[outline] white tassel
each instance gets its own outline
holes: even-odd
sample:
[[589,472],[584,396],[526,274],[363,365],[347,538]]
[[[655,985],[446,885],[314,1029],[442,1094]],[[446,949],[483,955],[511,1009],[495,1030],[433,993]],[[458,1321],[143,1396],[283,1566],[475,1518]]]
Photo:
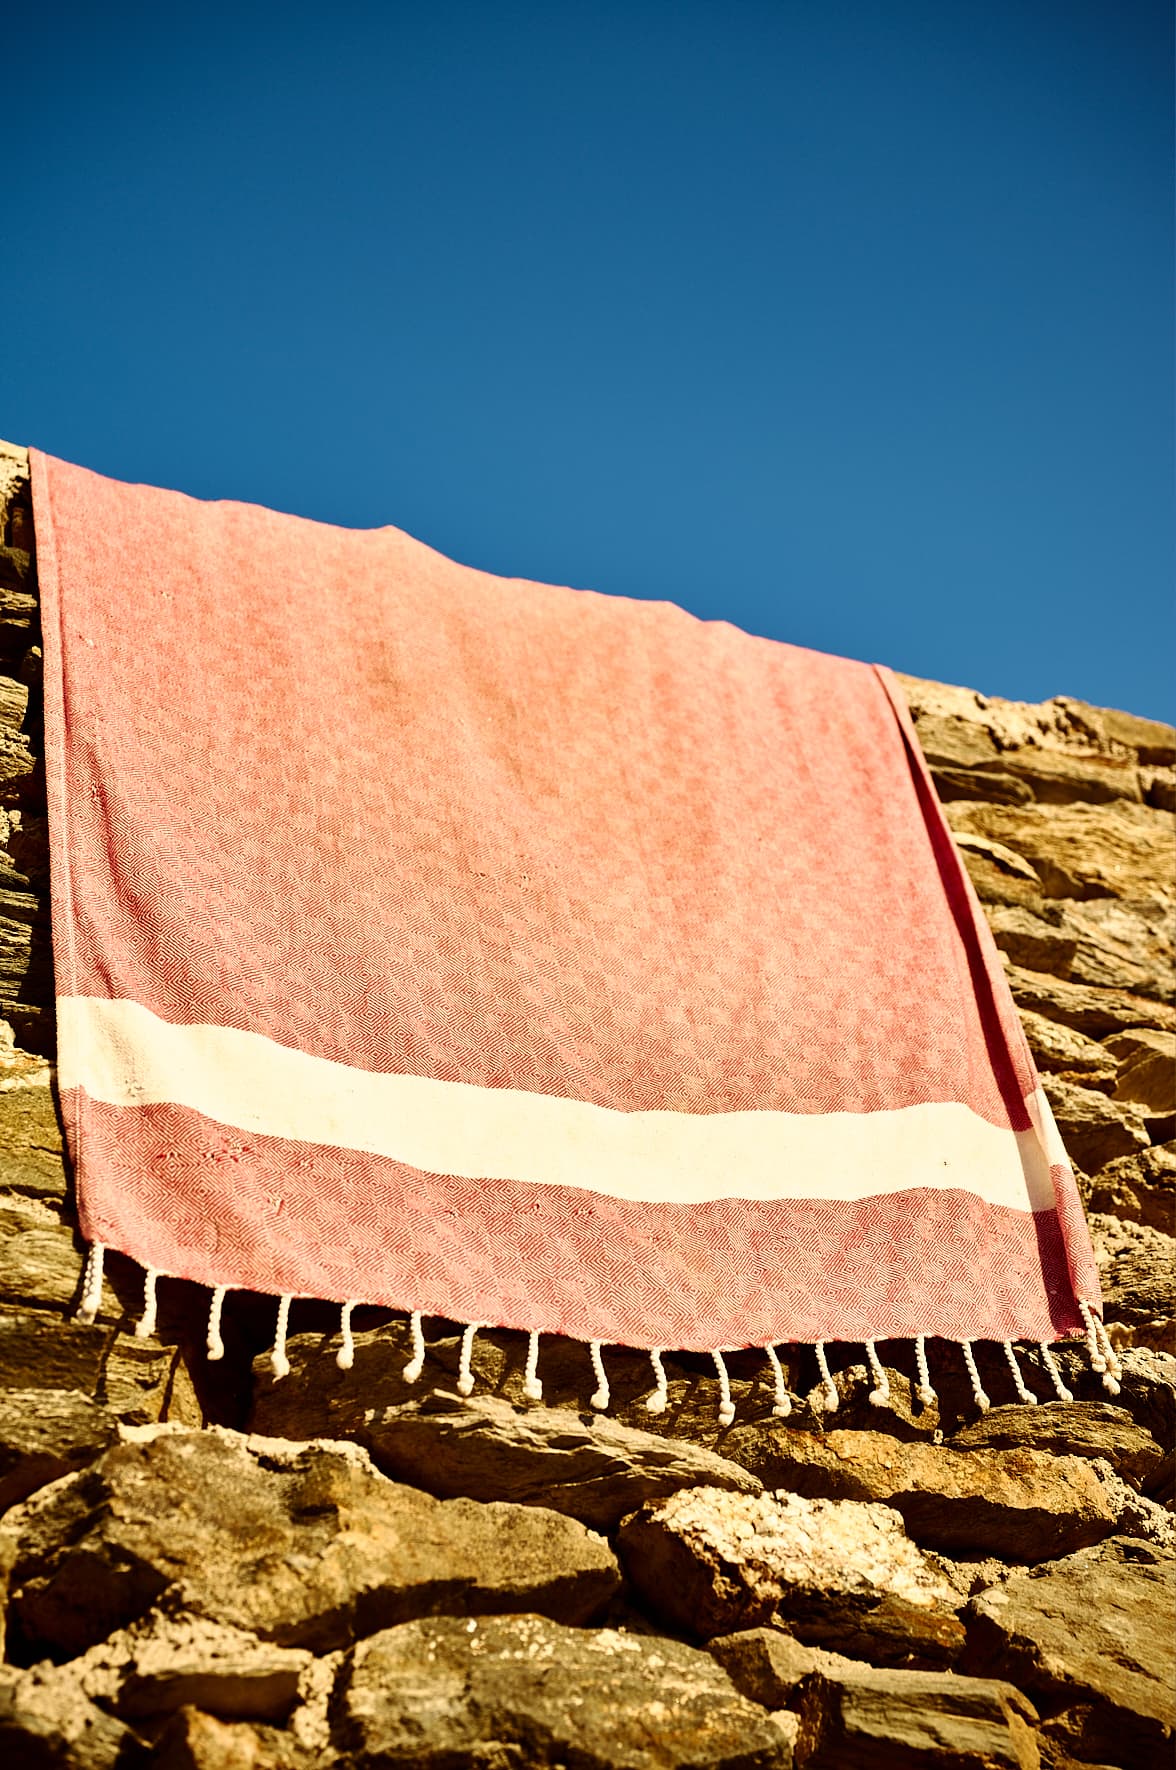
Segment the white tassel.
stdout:
[[145,1339],[154,1334],[157,1320],[157,1282],[160,1275],[157,1269],[148,1266],[145,1270],[144,1289],[144,1308],[143,1313],[134,1330],[135,1337]]
[[1027,1386],[1025,1382],[1017,1360],[1013,1344],[1009,1339],[1003,1342],[1004,1351],[1012,1373],[1015,1387],[1018,1395],[1023,1402],[1030,1405],[1037,1405],[1037,1397]]
[[223,1358],[225,1349],[221,1333],[221,1318],[227,1287],[220,1286],[213,1288],[210,1305],[206,1340],[208,1360],[219,1361]]
[[774,1387],[773,1417],[786,1418],[792,1413],[792,1404],[787,1389],[784,1372],[778,1355],[774,1345],[769,1344],[764,1348],[772,1368]]
[[271,1353],[271,1366],[275,1380],[281,1380],[289,1374],[290,1366],[286,1353],[286,1338],[292,1297],[284,1294],[279,1300],[274,1347]]
[[721,1426],[726,1427],[733,1423],[735,1416],[735,1410],[731,1395],[728,1373],[721,1352],[717,1349],[711,1352],[716,1368],[720,1391],[720,1402],[717,1416]]
[[1051,1379],[1058,1396],[1063,1402],[1073,1402],[1074,1396],[1065,1381],[1048,1342],[1043,1341],[1038,1344],[1043,1363]]
[[346,1371],[353,1367],[355,1350],[351,1324],[351,1316],[355,1303],[348,1301],[341,1306],[340,1330],[342,1343],[336,1357],[336,1363],[339,1369]]
[[539,1330],[530,1330],[523,1384],[523,1392],[527,1399],[536,1402],[542,1400],[543,1386],[538,1374]]
[[1122,1366],[1104,1323],[1097,1315],[1095,1321],[1096,1333],[1099,1337],[1104,1358],[1106,1362],[1107,1370],[1103,1378],[1103,1385],[1111,1395],[1117,1395],[1121,1392]]
[[467,1397],[471,1395],[475,1386],[475,1380],[471,1365],[473,1345],[479,1324],[471,1323],[464,1329],[461,1342],[457,1388],[460,1395]]
[[597,1411],[606,1411],[610,1400],[610,1391],[602,1357],[602,1341],[592,1339],[589,1343],[589,1350],[597,1385],[596,1390],[590,1398],[590,1406]]
[[426,1349],[423,1333],[421,1312],[415,1311],[410,1314],[411,1357],[402,1370],[403,1380],[409,1384],[415,1384],[419,1379],[423,1371]]
[[95,1240],[90,1246],[84,1273],[81,1298],[76,1314],[77,1321],[82,1324],[94,1323],[101,1305],[105,1245]]
[[970,1339],[966,1339],[961,1342],[965,1362],[971,1382],[976,1405],[982,1413],[990,1409],[990,1401],[982,1387]]
[[836,1411],[839,1403],[839,1395],[828,1366],[825,1351],[825,1342],[819,1339],[815,1344],[815,1352],[824,1390],[823,1406],[825,1411],[830,1412]]
[[864,1343],[874,1381],[874,1386],[869,1395],[870,1404],[879,1407],[889,1404],[890,1399],[890,1389],[888,1376],[879,1359],[874,1340],[870,1338]]
[[924,1335],[918,1335],[915,1342],[915,1351],[918,1380],[916,1396],[922,1406],[927,1407],[938,1404],[938,1396],[931,1382]]
[[1101,1376],[1104,1389],[1113,1396],[1120,1394],[1121,1366],[1111,1346],[1102,1323],[1087,1300],[1078,1298],[1078,1306],[1087,1330],[1087,1342],[1091,1365],[1094,1371]]
[[645,1399],[646,1410],[652,1414],[660,1414],[666,1411],[668,1403],[668,1388],[661,1350],[651,1350],[649,1354],[655,1375],[655,1391]]

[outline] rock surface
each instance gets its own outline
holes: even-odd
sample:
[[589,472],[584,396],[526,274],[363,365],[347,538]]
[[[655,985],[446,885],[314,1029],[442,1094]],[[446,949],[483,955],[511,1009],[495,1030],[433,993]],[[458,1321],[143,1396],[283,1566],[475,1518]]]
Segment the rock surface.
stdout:
[[924,1546],[968,1554],[995,1554],[1011,1560],[1040,1561],[1098,1541],[1115,1530],[1116,1513],[1088,1460],[1020,1447],[951,1449],[930,1444],[902,1443],[883,1433],[835,1430],[821,1436],[780,1427],[772,1431],[757,1430],[755,1445],[739,1446],[766,1486],[816,1498],[884,1503],[900,1513],[911,1538]]
[[1014,1578],[972,1600],[967,1617],[968,1641],[964,1669],[984,1674],[997,1669],[1030,1694],[1051,1721],[1051,1732],[1081,1758],[1141,1770],[1171,1766],[1176,1709],[1176,1557],[1137,1541],[1117,1538]]
[[605,1541],[568,1517],[534,1508],[437,1500],[379,1475],[354,1446],[252,1446],[228,1434],[180,1432],[155,1435],[108,1451],[93,1466],[31,1500],[9,1522],[20,1539],[10,1578],[9,1629],[25,1656],[73,1657],[137,1620],[159,1603],[181,1601],[191,1614],[251,1631],[263,1640],[325,1652],[398,1621],[441,1611],[532,1610],[570,1622],[587,1623],[605,1607],[619,1585],[616,1563]]
[[871,1667],[846,1657],[805,1646],[791,1637],[766,1629],[757,1629],[713,1640],[708,1648],[744,1695],[770,1709],[789,1708],[800,1715],[794,1760],[797,1766],[843,1765],[872,1770],[918,1770],[919,1766],[952,1764],[954,1770],[1037,1770],[1039,1756],[1031,1729],[1038,1717],[1031,1703],[1009,1683],[946,1673]]
[[405,1770],[454,1770],[460,1765],[526,1766],[541,1770],[682,1770],[785,1770],[791,1762],[790,1729],[741,1696],[711,1656],[674,1641],[651,1639],[610,1630],[569,1630],[537,1617],[478,1619],[439,1618],[391,1628],[358,1645],[347,1658],[338,1699],[337,1741],[358,1770],[403,1766]]
[[372,1420],[362,1437],[379,1469],[442,1498],[463,1496],[549,1506],[603,1532],[615,1528],[625,1514],[685,1487],[704,1486],[756,1493],[762,1484],[747,1470],[704,1449],[626,1427],[606,1417],[585,1421],[570,1411],[534,1406],[522,1414],[498,1396],[463,1398],[437,1390],[423,1400],[386,1411]]
[[778,1494],[753,1497],[696,1488],[644,1509],[624,1524],[617,1539],[626,1574],[643,1598],[672,1624],[701,1640],[771,1623],[798,1636],[884,1663],[949,1664],[962,1646],[963,1631],[954,1612],[959,1599],[935,1566],[906,1536],[898,1513],[886,1506]]

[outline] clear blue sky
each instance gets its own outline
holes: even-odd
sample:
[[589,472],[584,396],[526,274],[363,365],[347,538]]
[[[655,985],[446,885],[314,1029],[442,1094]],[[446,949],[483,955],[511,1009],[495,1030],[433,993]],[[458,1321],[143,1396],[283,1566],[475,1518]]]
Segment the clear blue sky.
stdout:
[[876,0],[548,1],[127,5],[12,8],[4,23],[6,156],[0,432],[116,476],[256,502],[354,526],[395,523],[464,562],[505,573],[672,601],[761,633],[1024,699],[1062,692],[1159,716],[1174,715],[1172,18],[1168,0]]

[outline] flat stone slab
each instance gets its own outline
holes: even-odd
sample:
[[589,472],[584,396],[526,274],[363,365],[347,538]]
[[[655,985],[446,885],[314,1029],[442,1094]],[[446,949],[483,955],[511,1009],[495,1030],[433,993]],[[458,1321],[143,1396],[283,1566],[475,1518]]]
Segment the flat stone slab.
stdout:
[[912,1539],[930,1548],[1025,1561],[1045,1560],[1094,1543],[1116,1530],[1117,1511],[1089,1459],[1018,1447],[961,1449],[900,1440],[876,1431],[835,1430],[820,1435],[781,1428],[758,1428],[754,1444],[745,1443],[748,1434],[733,1433],[733,1453],[771,1488],[783,1488],[809,1497],[883,1503],[898,1510]]
[[484,1500],[547,1506],[606,1532],[647,1501],[662,1498],[684,1487],[706,1486],[756,1494],[762,1488],[757,1476],[702,1447],[626,1427],[606,1416],[586,1420],[569,1410],[532,1406],[521,1412],[504,1399],[488,1396],[468,1399],[438,1391],[419,1401],[385,1411],[365,1428],[365,1441],[374,1461],[385,1473],[444,1498],[463,1496]]
[[673,1625],[703,1640],[755,1626],[776,1625],[803,1639],[884,1663],[947,1664],[963,1646],[963,1629],[954,1611],[960,1600],[939,1569],[906,1536],[900,1515],[889,1507],[784,1494],[752,1496],[695,1488],[643,1509],[623,1525],[617,1541],[627,1575],[648,1605]]
[[442,1501],[381,1476],[358,1446],[253,1441],[219,1429],[197,1432],[157,1430],[106,1452],[91,1468],[58,1484],[9,1515],[18,1542],[10,1578],[9,1625],[26,1656],[73,1657],[172,1598],[193,1614],[247,1630],[264,1640],[324,1653],[394,1623],[437,1612],[535,1611],[571,1623],[588,1623],[603,1609],[619,1586],[619,1569],[607,1542],[573,1519],[534,1507]]
[[974,1598],[965,1613],[969,1641],[962,1665],[969,1672],[999,1671],[1028,1693],[1051,1720],[1051,1730],[1081,1758],[1141,1770],[1153,1765],[1170,1770],[1176,1713],[1176,1555],[1137,1540],[1119,1537],[1020,1575]]
[[517,1765],[542,1770],[683,1770],[788,1770],[795,1724],[781,1723],[741,1695],[710,1655],[677,1642],[610,1630],[571,1630],[535,1616],[480,1619],[439,1618],[414,1622],[382,1632],[354,1648],[343,1669],[335,1702],[337,1743],[356,1770],[455,1770],[456,1765]]

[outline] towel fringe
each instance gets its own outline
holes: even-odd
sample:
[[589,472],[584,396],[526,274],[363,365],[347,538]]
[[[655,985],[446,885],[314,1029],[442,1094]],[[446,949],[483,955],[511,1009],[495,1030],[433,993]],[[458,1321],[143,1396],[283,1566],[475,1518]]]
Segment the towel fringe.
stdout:
[[773,1375],[774,1393],[773,1416],[777,1418],[786,1418],[792,1413],[792,1404],[787,1389],[784,1372],[775,1345],[771,1344],[764,1347]]
[[714,1348],[711,1355],[715,1364],[719,1383],[720,1399],[717,1415],[720,1426],[727,1427],[733,1423],[735,1416],[735,1410],[731,1395],[729,1378],[724,1359],[720,1350]]
[[523,1392],[527,1399],[536,1402],[542,1400],[543,1386],[538,1376],[538,1352],[540,1335],[538,1330],[531,1330],[529,1334],[528,1347],[523,1384]]
[[271,1366],[275,1380],[281,1380],[289,1374],[291,1368],[286,1352],[286,1341],[292,1295],[282,1295],[279,1300],[274,1344],[271,1354]]
[[161,1273],[151,1266],[144,1269],[144,1310],[134,1329],[135,1337],[142,1339],[148,1338],[154,1333],[157,1321],[157,1283]]
[[646,1398],[645,1405],[647,1411],[653,1414],[664,1413],[668,1404],[668,1388],[666,1375],[662,1359],[662,1350],[650,1350],[650,1359],[654,1370],[656,1387],[653,1393]]
[[460,1395],[468,1398],[475,1388],[475,1381],[472,1369],[472,1352],[474,1342],[480,1323],[470,1323],[464,1329],[461,1342],[457,1388]]
[[223,1359],[225,1349],[221,1333],[221,1320],[224,1301],[227,1293],[227,1286],[218,1286],[213,1289],[211,1297],[206,1338],[207,1358],[214,1362]]
[[342,1343],[336,1357],[336,1363],[339,1369],[346,1371],[352,1369],[354,1362],[354,1341],[351,1326],[351,1315],[356,1303],[349,1301],[341,1306],[340,1330]]
[[915,1353],[918,1381],[915,1393],[921,1405],[928,1408],[938,1404],[938,1396],[931,1382],[925,1335],[918,1335],[915,1340]]
[[[1090,1366],[1110,1396],[1121,1394],[1124,1369],[1100,1313],[1088,1298],[1077,1298]],[[95,1240],[89,1244],[75,1319],[84,1326],[95,1322],[101,1306],[107,1245]],[[158,1328],[158,1280],[169,1275],[160,1268],[143,1266],[143,1308],[133,1330],[136,1338],[149,1338]],[[275,1333],[270,1359],[275,1382],[287,1377],[291,1368],[286,1348],[293,1294],[278,1297]],[[772,1374],[772,1418],[791,1417],[794,1407],[776,1342],[762,1346]],[[878,1351],[877,1336],[863,1340],[872,1384],[868,1396],[871,1406],[882,1407],[892,1401],[891,1379]],[[213,1363],[225,1357],[221,1315],[230,1286],[218,1285],[211,1288],[206,1337],[207,1358]],[[821,1391],[812,1404],[825,1413],[834,1413],[840,1405],[839,1391],[828,1361],[827,1340],[813,1341]],[[926,1334],[913,1336],[916,1379],[912,1393],[924,1408],[938,1404],[938,1395],[931,1378]],[[401,1373],[406,1384],[416,1383],[423,1373],[426,1351],[421,1310],[408,1313],[410,1356]],[[528,1332],[521,1391],[528,1401],[540,1402],[545,1389],[537,1371],[542,1329],[532,1328]],[[717,1417],[721,1427],[731,1426],[736,1414],[725,1356],[733,1347],[711,1349],[719,1390]],[[596,1383],[588,1403],[595,1412],[607,1412],[612,1398],[603,1356],[604,1340],[586,1342]],[[462,1330],[456,1389],[467,1398],[476,1387],[471,1360],[475,1338],[486,1322],[470,1322]],[[655,1387],[644,1399],[645,1410],[657,1416],[668,1408],[668,1380],[664,1362],[666,1347],[649,1350]],[[353,1369],[356,1348],[351,1316],[363,1300],[353,1299],[340,1304],[340,1345],[334,1360],[341,1371]],[[1054,1343],[1043,1339],[1034,1343],[1057,1400],[1071,1404],[1075,1398],[1054,1353]],[[1010,1338],[999,1341],[1020,1403],[1036,1407],[1042,1399],[1031,1390],[1018,1355],[1017,1342]],[[977,1409],[986,1413],[992,1404],[980,1378],[973,1338],[961,1338],[959,1344]]]
[[879,1407],[889,1404],[890,1392],[889,1380],[877,1354],[875,1340],[871,1338],[864,1343],[874,1381],[874,1386],[869,1395],[870,1404]]
[[964,1359],[972,1386],[974,1400],[981,1413],[989,1411],[991,1403],[982,1386],[973,1351],[973,1342],[969,1339],[963,1339],[961,1343]]
[[1048,1342],[1040,1341],[1039,1348],[1043,1363],[1050,1377],[1059,1399],[1063,1402],[1074,1402],[1074,1396],[1064,1379]]
[[1021,1401],[1029,1405],[1037,1405],[1038,1398],[1027,1386],[1017,1360],[1012,1340],[1006,1340],[1002,1342],[1004,1351],[1013,1376],[1014,1384],[1018,1395]]
[[90,1246],[85,1267],[80,1301],[76,1313],[76,1320],[83,1325],[89,1325],[95,1321],[100,1308],[103,1279],[105,1245],[95,1240]]
[[597,1384],[597,1388],[590,1398],[590,1406],[597,1411],[606,1411],[610,1401],[610,1389],[602,1358],[602,1341],[592,1339],[589,1343],[589,1351]]
[[839,1403],[839,1395],[827,1362],[824,1340],[816,1340],[815,1345],[815,1352],[824,1390],[823,1401],[823,1409],[827,1412],[835,1412]]
[[420,1311],[413,1311],[410,1315],[411,1357],[403,1368],[402,1377],[407,1384],[415,1384],[419,1379],[423,1371],[426,1349],[422,1325],[422,1315]]

